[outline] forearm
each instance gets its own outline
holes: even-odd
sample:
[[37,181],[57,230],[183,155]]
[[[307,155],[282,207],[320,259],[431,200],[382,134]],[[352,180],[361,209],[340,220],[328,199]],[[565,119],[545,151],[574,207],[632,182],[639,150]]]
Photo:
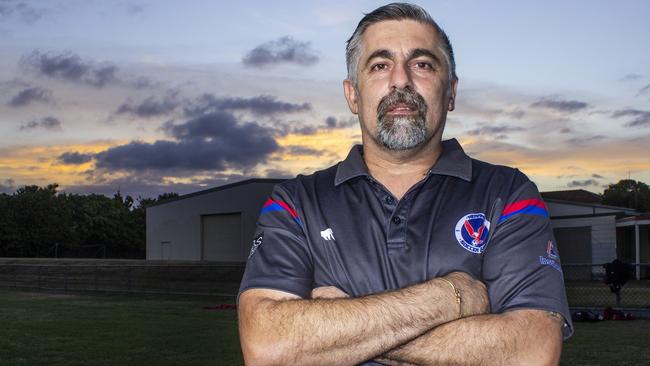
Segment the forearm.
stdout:
[[409,341],[438,325],[453,319],[454,304],[447,291],[437,284],[426,282],[405,289],[357,298],[333,299],[313,299],[273,300],[265,299],[249,305],[255,307],[249,311],[243,310],[247,316],[240,318],[240,329],[245,356],[250,364],[258,363],[290,365],[306,364],[311,365],[354,365],[374,357]]
[[447,365],[558,365],[562,342],[561,328],[563,321],[561,317],[542,310],[519,310],[500,314],[483,315],[460,319],[437,327],[404,345],[393,350],[382,356],[377,360],[386,364]]

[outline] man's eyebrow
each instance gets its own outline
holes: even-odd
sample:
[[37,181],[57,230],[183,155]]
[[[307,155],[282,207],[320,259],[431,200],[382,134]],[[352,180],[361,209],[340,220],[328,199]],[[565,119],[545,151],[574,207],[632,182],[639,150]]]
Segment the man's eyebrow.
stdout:
[[366,62],[366,66],[375,58],[383,58],[392,60],[394,59],[394,55],[391,51],[384,49],[379,49],[370,54]]
[[412,50],[409,57],[408,58],[409,60],[412,59],[423,56],[429,57],[438,63],[440,62],[439,58],[431,51],[427,49],[423,48],[417,48],[413,50]]

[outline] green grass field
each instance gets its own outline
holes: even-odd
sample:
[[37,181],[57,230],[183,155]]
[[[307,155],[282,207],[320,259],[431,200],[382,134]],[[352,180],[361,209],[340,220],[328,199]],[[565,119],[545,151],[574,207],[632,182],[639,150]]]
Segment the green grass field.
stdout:
[[242,365],[238,337],[235,310],[203,310],[203,306],[232,301],[232,299],[204,298],[154,297],[137,295],[103,296],[8,292],[0,292],[0,365],[7,366],[59,365],[72,366],[114,365],[118,366],[139,365]]
[[[122,366],[165,365],[242,365],[236,326],[236,313],[232,310],[204,310],[203,306],[231,302],[232,299],[200,297],[189,298],[134,295],[81,295],[0,291],[0,365],[12,366],[21,365],[118,365]],[[562,365],[645,365],[650,359],[650,319],[625,322],[576,323],[576,335],[565,344]]]

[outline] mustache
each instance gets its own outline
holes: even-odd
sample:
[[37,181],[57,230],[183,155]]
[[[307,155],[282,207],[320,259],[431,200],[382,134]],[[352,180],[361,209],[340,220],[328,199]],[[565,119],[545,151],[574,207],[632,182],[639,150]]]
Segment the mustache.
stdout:
[[405,104],[417,110],[422,118],[426,115],[427,109],[427,105],[423,97],[418,93],[409,87],[401,89],[395,89],[381,99],[377,108],[377,116],[378,120],[382,120],[390,109],[397,104]]

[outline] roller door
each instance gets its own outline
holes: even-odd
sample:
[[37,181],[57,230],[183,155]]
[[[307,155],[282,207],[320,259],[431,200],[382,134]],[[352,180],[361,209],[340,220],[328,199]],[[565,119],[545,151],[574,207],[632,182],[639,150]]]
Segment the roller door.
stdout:
[[243,254],[242,225],[241,213],[228,214],[208,215],[202,216],[202,260],[233,262],[246,261]]

